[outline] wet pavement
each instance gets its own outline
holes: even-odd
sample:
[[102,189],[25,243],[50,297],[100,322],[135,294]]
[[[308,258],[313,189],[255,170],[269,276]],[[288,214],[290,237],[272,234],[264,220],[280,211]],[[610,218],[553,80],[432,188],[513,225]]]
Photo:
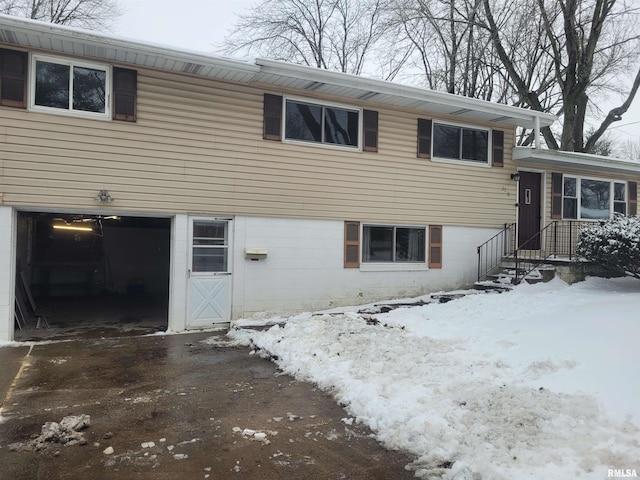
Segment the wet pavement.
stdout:
[[[310,385],[281,374],[273,363],[249,353],[248,349],[228,346],[222,334],[199,334],[91,339],[0,348],[0,400],[2,404],[0,423],[0,480],[88,479],[261,479],[327,479],[398,480],[414,478],[413,473],[404,468],[412,459],[402,453],[385,450],[372,437],[370,431],[353,421],[331,397]],[[48,441],[37,445],[35,439],[46,422],[60,422],[64,416],[90,414],[92,424],[81,431],[86,442],[70,445]],[[102,453],[109,447],[113,447],[113,455]]]

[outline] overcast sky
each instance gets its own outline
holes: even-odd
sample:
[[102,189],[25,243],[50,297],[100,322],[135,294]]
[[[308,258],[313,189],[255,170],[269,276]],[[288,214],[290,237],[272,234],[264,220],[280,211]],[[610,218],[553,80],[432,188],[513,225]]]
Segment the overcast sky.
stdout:
[[[125,12],[114,29],[114,34],[127,38],[141,40],[178,48],[212,53],[234,26],[237,14],[247,12],[252,5],[258,4],[260,0],[119,0]],[[624,140],[630,139],[636,142],[640,141],[640,95],[637,95],[632,106],[621,122],[614,124],[610,131],[612,136]],[[622,100],[610,98],[611,106],[601,106],[606,110],[620,104]]]
[[125,13],[118,21],[114,33],[120,36],[186,49],[213,53],[216,44],[222,42],[226,34],[230,32],[236,20],[236,14],[244,12],[258,0],[119,0]]

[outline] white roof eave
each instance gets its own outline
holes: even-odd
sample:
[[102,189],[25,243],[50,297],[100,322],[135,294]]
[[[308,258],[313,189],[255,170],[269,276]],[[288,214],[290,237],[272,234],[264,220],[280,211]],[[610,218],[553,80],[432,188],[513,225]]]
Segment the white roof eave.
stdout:
[[427,111],[459,117],[461,121],[469,120],[494,122],[530,128],[550,126],[557,118],[550,114],[391,82],[261,58],[253,60],[235,59],[212,54],[190,51],[57,25],[0,14],[0,42],[16,46],[107,61],[247,84],[258,83],[281,88],[287,86],[304,91],[317,91],[353,99]]
[[577,152],[570,152],[545,149],[538,149],[526,147],[515,147],[513,150],[513,159],[516,165],[531,166],[567,167],[580,168],[586,170],[636,175],[640,176],[640,161],[635,161],[620,159]]

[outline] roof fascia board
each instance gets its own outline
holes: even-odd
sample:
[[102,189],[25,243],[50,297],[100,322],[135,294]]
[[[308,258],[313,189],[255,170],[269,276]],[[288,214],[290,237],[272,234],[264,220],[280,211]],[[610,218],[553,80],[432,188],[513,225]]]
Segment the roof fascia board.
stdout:
[[368,90],[378,93],[401,96],[405,98],[464,109],[479,111],[497,116],[506,116],[526,122],[526,126],[534,126],[536,116],[540,121],[540,125],[544,127],[552,124],[558,119],[555,115],[543,112],[534,111],[512,106],[494,103],[478,99],[431,90],[348,74],[261,58],[257,58],[255,62],[261,67],[261,73],[286,76],[287,77],[325,83],[345,87]]
[[569,152],[544,149],[538,149],[526,147],[515,147],[513,150],[513,160],[517,163],[527,163],[533,165],[566,166],[580,168],[640,175],[640,162],[635,162],[631,161],[577,152]]
[[240,60],[187,50],[177,49],[157,44],[119,37],[104,35],[81,29],[47,23],[0,14],[0,29],[9,28],[25,34],[45,35],[58,40],[75,41],[98,47],[108,46],[125,50],[129,52],[156,56],[182,62],[198,63],[208,66],[235,69],[243,72],[257,74],[261,69],[251,60]]

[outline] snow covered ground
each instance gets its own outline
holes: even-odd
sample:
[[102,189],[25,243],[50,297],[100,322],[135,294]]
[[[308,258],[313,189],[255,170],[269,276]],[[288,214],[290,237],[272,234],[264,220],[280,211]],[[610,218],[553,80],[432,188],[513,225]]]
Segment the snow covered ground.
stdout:
[[332,394],[357,421],[367,424],[385,446],[413,452],[416,459],[408,468],[415,469],[417,478],[466,480],[507,479],[605,479],[611,475],[610,469],[624,469],[623,473],[640,472],[640,280],[627,278],[609,280],[593,278],[570,287],[558,279],[546,284],[522,285],[508,293],[471,295],[447,303],[397,309],[371,318],[355,313],[357,308],[344,310],[345,314],[303,314],[285,319],[269,319],[287,323],[264,331],[247,330],[238,325],[230,334],[235,340],[254,347],[273,358],[282,370],[301,380],[313,382]]

